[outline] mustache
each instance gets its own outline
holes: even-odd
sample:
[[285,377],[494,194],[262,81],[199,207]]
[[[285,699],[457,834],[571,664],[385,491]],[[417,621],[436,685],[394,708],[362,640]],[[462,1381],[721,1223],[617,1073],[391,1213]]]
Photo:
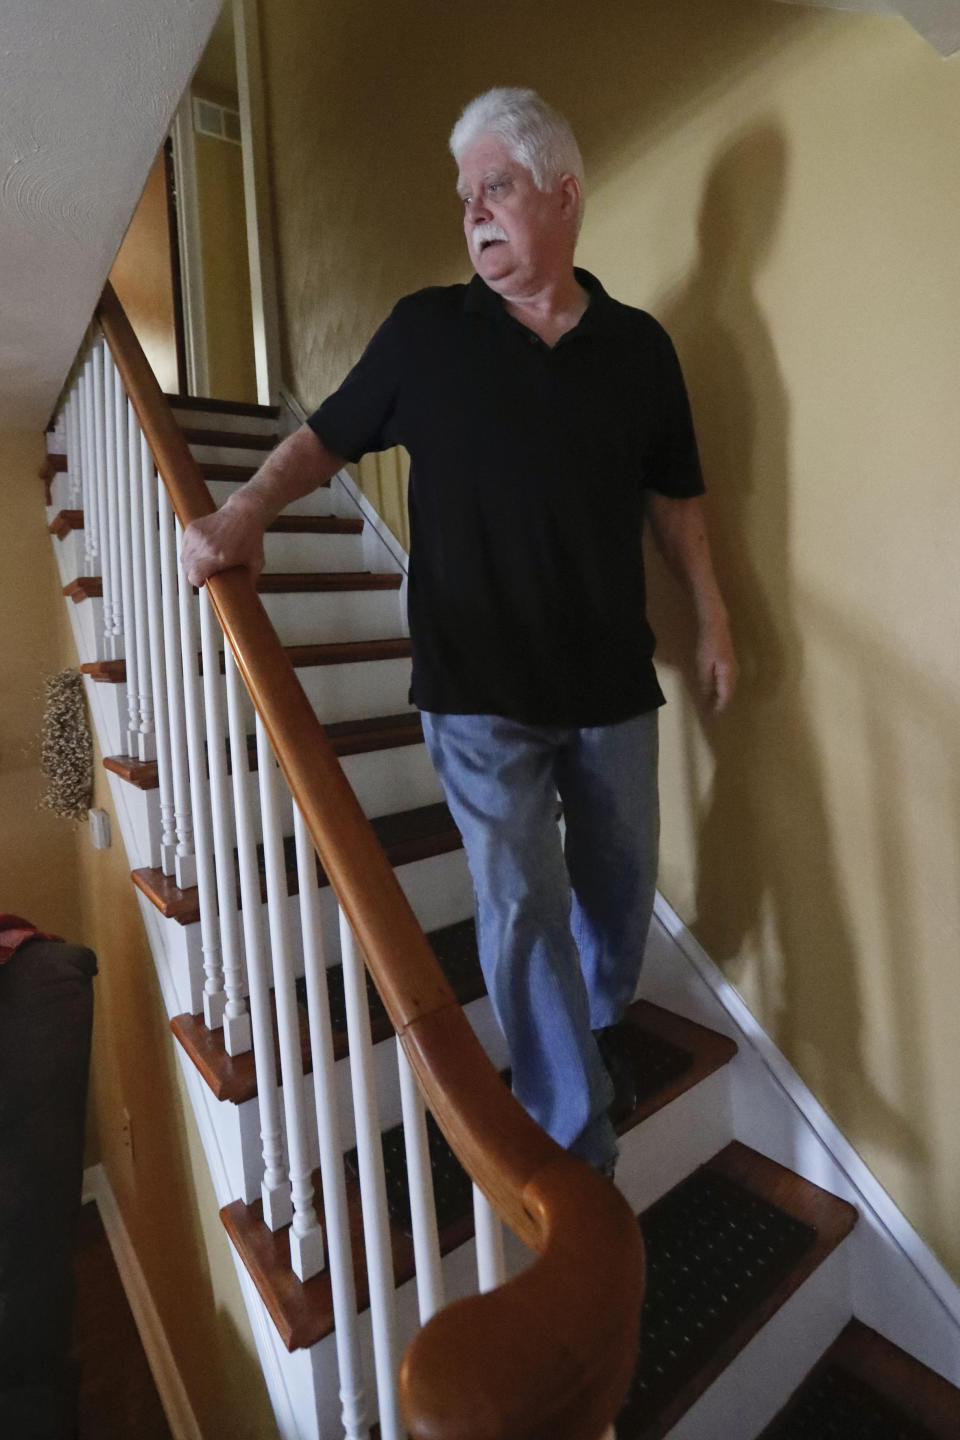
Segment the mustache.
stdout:
[[471,248],[478,254],[487,242],[496,241],[508,241],[508,236],[500,225],[494,222],[484,222],[479,225],[471,232],[470,239]]

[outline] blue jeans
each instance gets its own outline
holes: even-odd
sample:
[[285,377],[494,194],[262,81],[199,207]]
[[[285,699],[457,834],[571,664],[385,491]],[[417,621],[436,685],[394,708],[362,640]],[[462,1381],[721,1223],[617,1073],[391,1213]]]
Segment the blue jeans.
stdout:
[[[464,842],[476,894],[480,958],[493,1008],[508,1043],[516,1098],[553,1138],[589,1163],[602,1167],[617,1156],[616,1138],[606,1113],[613,1091],[592,1032],[617,1021],[634,996],[651,916],[656,880],[659,821],[657,790],[657,711],[621,723],[586,729],[531,726],[496,716],[422,713],[425,740]],[[566,832],[563,845],[557,823],[557,793],[563,804]]]

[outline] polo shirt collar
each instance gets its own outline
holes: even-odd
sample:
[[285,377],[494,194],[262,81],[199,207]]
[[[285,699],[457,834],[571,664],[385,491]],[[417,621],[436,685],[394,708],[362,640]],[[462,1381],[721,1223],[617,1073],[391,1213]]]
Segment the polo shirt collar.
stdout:
[[[606,334],[616,334],[619,330],[617,306],[596,277],[584,269],[575,266],[574,272],[576,280],[588,292],[589,300],[587,308],[577,325],[563,339],[567,339],[581,333]],[[502,298],[487,285],[479,275],[475,274],[467,285],[463,305],[464,312],[483,314],[496,321],[511,320],[505,311]]]

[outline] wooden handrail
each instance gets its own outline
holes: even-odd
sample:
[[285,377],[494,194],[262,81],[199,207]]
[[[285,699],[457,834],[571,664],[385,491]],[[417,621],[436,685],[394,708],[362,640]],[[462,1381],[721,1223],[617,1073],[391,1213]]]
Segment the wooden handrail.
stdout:
[[[422,1440],[597,1440],[624,1400],[636,1357],[644,1266],[640,1227],[617,1189],[557,1145],[532,1121],[503,1084],[464,1015],[348,782],[244,568],[214,575],[207,584],[211,600],[323,865],[357,939],[428,1105],[461,1162],[504,1221],[540,1258],[521,1276],[495,1290],[448,1306],[436,1315],[408,1347],[400,1372],[400,1399],[409,1432]],[[201,473],[109,282],[96,314],[178,519],[184,526],[216,509]]]

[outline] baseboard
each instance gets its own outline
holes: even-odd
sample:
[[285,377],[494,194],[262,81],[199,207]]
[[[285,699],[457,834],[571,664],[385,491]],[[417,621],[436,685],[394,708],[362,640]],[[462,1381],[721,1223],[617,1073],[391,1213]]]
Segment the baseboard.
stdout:
[[883,1233],[888,1244],[896,1249],[928,1292],[935,1313],[960,1336],[960,1289],[749,1009],[743,999],[665,899],[657,893],[654,914],[685,961],[691,966],[730,1020],[741,1049],[747,1046],[794,1112],[797,1124],[810,1131],[842,1174],[862,1215],[869,1215],[873,1226]]
[[83,1178],[83,1199],[95,1201],[168,1423],[175,1440],[203,1440],[202,1432],[192,1408],[161,1321],[103,1165],[98,1164],[86,1169]]

